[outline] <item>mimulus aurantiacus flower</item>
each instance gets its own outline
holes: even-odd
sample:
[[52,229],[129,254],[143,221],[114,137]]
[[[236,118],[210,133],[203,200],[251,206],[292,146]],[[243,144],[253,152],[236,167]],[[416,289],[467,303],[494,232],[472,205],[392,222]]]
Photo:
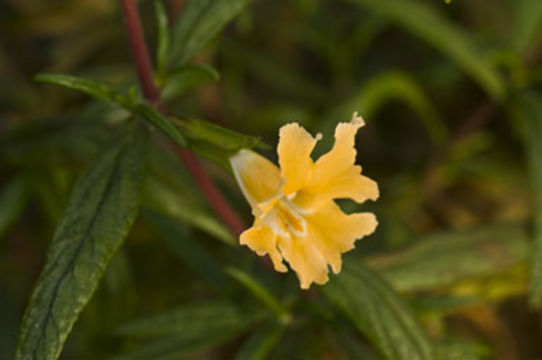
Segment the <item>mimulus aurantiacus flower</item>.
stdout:
[[339,123],[335,130],[335,142],[333,148],[314,162],[310,155],[321,135],[313,136],[295,122],[284,126],[280,129],[278,151],[280,169],[264,157],[245,148],[229,159],[232,168],[243,193],[250,205],[255,218],[253,226],[241,234],[240,241],[261,256],[269,254],[276,271],[287,272],[284,259],[296,273],[303,289],[309,288],[312,283],[323,284],[328,281],[328,264],[336,274],[341,270],[341,254],[354,248],[354,241],[374,232],[378,222],[372,213],[344,214],[333,199],[350,198],[360,203],[368,199],[375,200],[380,196],[377,183],[361,174],[361,166],[355,165],[356,151],[354,146],[356,131],[364,125],[364,120],[355,113],[349,123]]

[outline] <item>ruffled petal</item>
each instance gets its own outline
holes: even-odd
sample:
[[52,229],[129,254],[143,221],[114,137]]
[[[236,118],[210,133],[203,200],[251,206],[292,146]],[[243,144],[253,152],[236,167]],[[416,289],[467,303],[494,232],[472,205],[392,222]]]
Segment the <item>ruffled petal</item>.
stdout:
[[328,281],[328,267],[325,260],[312,241],[313,239],[307,236],[303,237],[282,237],[279,239],[278,246],[284,258],[289,264],[291,268],[295,271],[299,279],[300,283],[302,289],[308,289],[312,283],[323,284]]
[[279,135],[280,138],[277,150],[279,161],[281,176],[286,181],[282,189],[283,193],[287,195],[296,191],[307,184],[310,178],[313,165],[313,161],[310,155],[316,143],[319,139],[319,135],[315,138],[303,128],[296,123],[291,123],[281,127]]
[[260,256],[267,254],[269,254],[274,266],[275,270],[279,272],[287,272],[287,268],[282,261],[284,259],[277,248],[277,236],[272,230],[267,227],[260,224],[256,221],[253,227],[246,230],[240,236],[240,243],[247,246]]
[[312,176],[309,183],[299,192],[296,200],[296,204],[301,207],[312,208],[320,206],[321,204],[337,198],[350,198],[358,202],[362,202],[367,199],[376,200],[379,196],[379,192],[377,183],[370,179],[361,175],[362,167],[354,164],[356,156],[355,141],[355,136],[358,129],[364,125],[363,121],[355,112],[352,121],[348,123],[339,123],[335,132],[335,142],[333,148],[327,153],[321,156],[316,162],[313,167]]
[[280,188],[282,181],[280,177],[280,172],[278,167],[264,157],[250,150],[242,149],[235,155],[230,158],[230,163],[238,183],[245,197],[253,209],[259,203],[276,195]]
[[354,248],[354,242],[359,239],[374,232],[378,223],[373,213],[356,213],[348,215],[342,212],[338,205],[333,202],[328,202],[316,212],[306,215],[305,217],[308,224],[308,231],[314,245],[322,255],[326,262],[330,264],[335,273],[340,272],[342,263],[341,254]]

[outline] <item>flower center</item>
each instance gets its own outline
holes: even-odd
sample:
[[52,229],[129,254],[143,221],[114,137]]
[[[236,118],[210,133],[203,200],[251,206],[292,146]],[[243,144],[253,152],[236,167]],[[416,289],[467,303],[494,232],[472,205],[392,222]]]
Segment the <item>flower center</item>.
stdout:
[[282,194],[278,194],[270,199],[258,204],[254,211],[254,215],[261,218],[265,224],[273,230],[277,235],[285,237],[290,237],[292,234],[296,236],[304,236],[306,233],[306,221],[300,213],[299,209],[294,205],[290,199]]

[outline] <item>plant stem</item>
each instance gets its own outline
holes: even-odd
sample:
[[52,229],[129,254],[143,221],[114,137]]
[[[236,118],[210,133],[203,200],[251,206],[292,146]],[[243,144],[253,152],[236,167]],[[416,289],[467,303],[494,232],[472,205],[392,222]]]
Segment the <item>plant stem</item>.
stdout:
[[133,58],[135,62],[139,81],[144,96],[152,105],[160,107],[160,97],[159,92],[154,82],[152,67],[147,47],[144,38],[141,24],[137,8],[134,0],[121,0],[122,7],[126,29],[128,34],[128,38]]
[[[167,112],[161,101],[159,91],[153,79],[153,72],[148,50],[145,41],[137,7],[134,0],[121,0],[125,24],[128,36],[133,59],[136,65],[139,83],[145,99],[167,116]],[[200,163],[194,154],[190,151],[174,145],[177,149],[177,153],[217,214],[235,234],[239,234],[247,227],[212,182],[203,169]]]

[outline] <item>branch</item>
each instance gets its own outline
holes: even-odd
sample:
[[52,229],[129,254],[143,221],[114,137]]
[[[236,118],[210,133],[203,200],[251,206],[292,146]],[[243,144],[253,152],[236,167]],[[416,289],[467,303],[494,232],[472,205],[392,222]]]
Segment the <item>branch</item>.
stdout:
[[[134,0],[121,0],[123,14],[133,59],[136,65],[139,82],[145,99],[166,116],[167,112],[161,101],[159,91],[154,82],[153,76],[153,72],[148,50],[144,38],[137,7]],[[222,195],[207,175],[196,157],[191,151],[183,149],[175,145],[179,156],[217,214],[232,231],[236,234],[240,234],[246,227],[243,222]]]

